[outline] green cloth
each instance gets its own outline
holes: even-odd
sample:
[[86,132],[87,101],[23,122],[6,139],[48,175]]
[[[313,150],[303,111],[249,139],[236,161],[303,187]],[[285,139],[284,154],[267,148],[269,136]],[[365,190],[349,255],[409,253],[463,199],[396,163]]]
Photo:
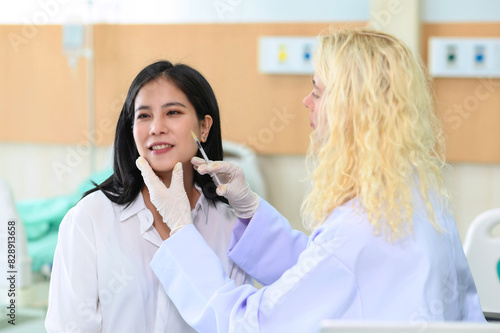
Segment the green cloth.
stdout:
[[17,203],[17,208],[20,218],[23,223],[28,241],[32,241],[40,239],[52,230],[58,230],[59,225],[67,211],[75,205],[79,200],[81,196],[78,194],[73,194],[71,195],[61,196],[48,199],[36,199],[24,200]]
[[33,241],[28,241],[28,254],[32,260],[31,267],[33,272],[37,272],[41,270],[44,265],[48,265],[51,267],[58,239],[58,230],[53,230],[48,232],[45,236]]
[[500,260],[497,265],[497,274],[500,282]]

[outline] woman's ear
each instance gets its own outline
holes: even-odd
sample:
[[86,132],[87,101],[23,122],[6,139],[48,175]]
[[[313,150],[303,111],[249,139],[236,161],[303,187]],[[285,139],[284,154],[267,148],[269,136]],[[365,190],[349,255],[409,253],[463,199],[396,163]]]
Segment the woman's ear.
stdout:
[[202,142],[206,142],[207,139],[212,125],[213,124],[213,120],[211,116],[209,115],[205,115],[205,118],[202,120],[200,122],[201,136],[200,141]]

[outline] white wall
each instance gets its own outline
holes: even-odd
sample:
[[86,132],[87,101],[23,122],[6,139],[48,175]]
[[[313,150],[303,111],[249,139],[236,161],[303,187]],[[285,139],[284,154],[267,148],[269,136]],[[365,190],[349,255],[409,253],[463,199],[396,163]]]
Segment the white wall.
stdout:
[[431,23],[455,22],[500,22],[500,1],[496,0],[423,0],[422,7],[422,21]]
[[307,0],[275,0],[271,1],[261,0],[169,0],[165,1],[151,0],[94,0],[90,6],[87,0],[26,0],[10,2],[7,10],[0,11],[0,23],[9,24],[19,23],[52,24],[63,24],[70,20],[78,19],[89,22],[128,23],[204,23],[255,22],[282,22],[359,21],[367,20],[369,16],[369,0],[316,0],[312,2]]
[[0,154],[2,162],[0,166],[0,175],[11,187],[15,200],[20,200],[42,198],[47,198],[75,193],[88,176],[96,171],[100,171],[112,165],[108,148],[96,148],[96,169],[92,170],[88,149],[80,145],[48,145],[24,143],[0,143]]
[[[93,0],[91,7],[88,0],[23,0],[21,1],[5,1],[0,4],[0,24],[63,24],[72,20],[82,20],[88,22],[129,23],[185,23],[272,22],[308,22],[331,21],[368,21],[370,17],[370,0],[239,0],[131,0]],[[421,0],[423,22],[471,22],[492,21],[497,23],[500,19],[500,0]],[[404,0],[393,0],[393,2],[404,4]]]

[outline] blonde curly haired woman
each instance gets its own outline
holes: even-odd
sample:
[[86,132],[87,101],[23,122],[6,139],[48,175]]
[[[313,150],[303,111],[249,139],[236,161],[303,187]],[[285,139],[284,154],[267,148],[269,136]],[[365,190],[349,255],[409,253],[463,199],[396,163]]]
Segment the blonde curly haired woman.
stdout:
[[[200,332],[316,332],[322,319],[387,320],[419,323],[430,321],[485,321],[471,273],[464,254],[453,216],[448,207],[449,197],[440,171],[444,164],[442,131],[434,111],[428,80],[421,64],[400,40],[384,33],[366,30],[343,30],[321,36],[315,59],[314,90],[303,100],[310,113],[310,121],[313,128],[308,158],[313,164],[312,188],[303,205],[304,224],[312,230],[310,237],[291,229],[289,223],[270,205],[251,191],[240,168],[226,162],[217,161],[207,164],[197,157],[191,161],[200,174],[215,173],[225,181],[217,189],[218,194],[226,197],[240,219],[234,229],[228,256],[264,286],[260,290],[247,285],[238,287],[225,275],[217,258],[191,223],[190,216],[176,214],[178,207],[167,207],[168,196],[185,197],[182,186],[156,186],[148,165],[140,158],[137,163],[149,188],[157,193],[156,205],[170,229],[178,231],[163,243],[152,262],[152,268],[187,322]],[[175,180],[182,185],[182,178],[174,175]]]

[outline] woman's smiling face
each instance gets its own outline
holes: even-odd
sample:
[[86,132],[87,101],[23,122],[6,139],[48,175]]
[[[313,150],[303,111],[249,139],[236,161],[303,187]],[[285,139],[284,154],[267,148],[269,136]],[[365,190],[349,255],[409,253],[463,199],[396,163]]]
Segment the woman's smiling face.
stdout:
[[[197,116],[196,111],[184,93],[169,79],[161,77],[144,85],[135,97],[133,135],[139,154],[147,160],[153,169],[160,177],[169,175],[176,163],[180,161],[189,168],[184,167],[184,171],[191,170],[190,163],[191,158],[196,155],[197,147],[193,139],[191,130],[202,140],[204,135],[207,135],[211,125],[211,117],[207,116],[201,122]],[[208,124],[208,130],[205,129]],[[202,131],[206,132],[202,135]]]

